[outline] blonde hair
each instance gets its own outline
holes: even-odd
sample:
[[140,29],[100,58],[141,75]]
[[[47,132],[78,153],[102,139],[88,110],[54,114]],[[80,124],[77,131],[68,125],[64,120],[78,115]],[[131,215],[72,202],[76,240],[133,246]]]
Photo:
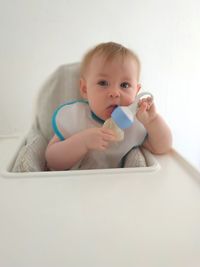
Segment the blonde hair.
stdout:
[[126,57],[131,57],[136,62],[138,70],[138,80],[140,75],[141,64],[139,59],[137,55],[131,50],[120,44],[113,42],[108,42],[106,43],[101,43],[90,50],[86,53],[82,60],[80,71],[81,76],[85,76],[84,75],[91,61],[95,54],[96,55],[103,56],[105,59],[105,61],[110,61],[116,58],[117,57],[121,57],[123,61]]

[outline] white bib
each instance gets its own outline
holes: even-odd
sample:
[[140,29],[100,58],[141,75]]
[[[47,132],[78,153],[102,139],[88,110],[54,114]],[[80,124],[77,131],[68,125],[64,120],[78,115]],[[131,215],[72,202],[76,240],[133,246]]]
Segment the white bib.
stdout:
[[[78,162],[72,169],[91,169],[114,168],[121,167],[121,162],[123,157],[134,147],[138,146],[142,144],[145,138],[147,133],[143,125],[135,118],[134,124],[130,127],[124,130],[124,140],[119,142],[112,143],[109,148],[104,151],[92,151],[87,154],[84,159]],[[91,111],[87,101],[81,100],[75,100],[77,101],[68,102],[59,107],[54,113],[52,120],[52,123],[55,134],[61,139],[59,140],[64,140],[68,138],[74,134],[88,128],[101,127],[103,122],[94,115]]]

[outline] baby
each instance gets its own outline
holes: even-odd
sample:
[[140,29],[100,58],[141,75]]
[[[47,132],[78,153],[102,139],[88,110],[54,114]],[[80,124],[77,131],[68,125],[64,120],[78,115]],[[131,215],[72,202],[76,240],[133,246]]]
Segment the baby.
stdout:
[[114,168],[122,166],[122,159],[132,148],[140,145],[147,149],[154,154],[161,154],[166,153],[170,150],[172,143],[172,136],[169,128],[163,119],[157,112],[154,103],[151,98],[145,98],[140,101],[134,124],[127,129],[125,129],[123,141],[118,142],[115,133],[112,129],[108,129],[102,126],[105,120],[109,119],[114,109],[118,106],[128,106],[132,104],[141,88],[139,83],[140,69],[140,62],[136,54],[127,48],[119,44],[112,42],[98,44],[86,54],[82,61],[80,73],[80,92],[84,100],[79,100],[67,103],[58,108],[53,117],[53,122],[55,134],[48,144],[46,151],[46,158],[49,169],[58,170],[101,168]]

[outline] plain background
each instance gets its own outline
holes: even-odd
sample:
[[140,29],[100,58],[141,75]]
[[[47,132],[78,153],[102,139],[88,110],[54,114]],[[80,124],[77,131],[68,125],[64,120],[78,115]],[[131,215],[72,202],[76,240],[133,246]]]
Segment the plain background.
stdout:
[[174,138],[174,147],[200,169],[200,121],[199,117],[200,95],[199,85],[200,81],[200,4],[199,0],[125,0],[121,1],[111,0],[103,0],[99,1],[91,0],[80,1],[75,0],[0,0],[0,137],[24,134],[29,128],[32,122],[35,99],[41,86],[47,78],[59,65],[74,62],[80,61],[84,53],[90,48],[100,42],[115,41],[129,47],[139,55],[142,63],[142,72],[141,81],[143,90],[151,91],[154,95],[158,110],[171,127]]

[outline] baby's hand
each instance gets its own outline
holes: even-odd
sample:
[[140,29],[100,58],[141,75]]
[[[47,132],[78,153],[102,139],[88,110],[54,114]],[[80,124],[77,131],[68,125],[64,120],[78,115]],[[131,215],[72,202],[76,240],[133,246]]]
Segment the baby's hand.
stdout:
[[157,114],[156,110],[155,105],[151,97],[147,97],[149,98],[144,98],[139,101],[138,106],[138,110],[136,114],[137,119],[145,126],[147,125],[156,118]]
[[82,133],[82,137],[85,144],[88,150],[103,150],[107,149],[110,143],[116,141],[116,137],[113,131],[112,130],[101,127],[102,128],[91,128],[83,131]]

